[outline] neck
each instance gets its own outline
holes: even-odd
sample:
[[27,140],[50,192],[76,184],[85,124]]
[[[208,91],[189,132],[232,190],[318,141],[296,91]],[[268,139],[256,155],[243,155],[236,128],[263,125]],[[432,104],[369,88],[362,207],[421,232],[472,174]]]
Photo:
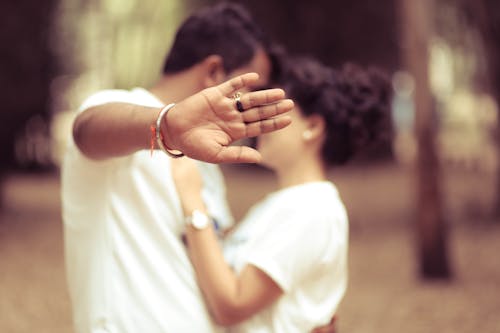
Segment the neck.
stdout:
[[298,159],[292,163],[276,171],[278,179],[279,187],[284,188],[294,186],[311,182],[322,181],[326,180],[326,174],[325,169],[321,161],[317,159],[312,159],[305,158],[301,159]]
[[165,104],[172,103],[176,103],[200,91],[204,88],[200,83],[201,81],[196,71],[188,69],[188,70],[173,74],[165,74],[148,90]]

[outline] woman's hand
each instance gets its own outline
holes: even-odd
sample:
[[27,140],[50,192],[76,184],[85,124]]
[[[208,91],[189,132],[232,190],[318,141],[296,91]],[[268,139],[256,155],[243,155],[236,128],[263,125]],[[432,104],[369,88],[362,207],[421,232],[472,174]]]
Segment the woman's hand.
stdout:
[[195,161],[186,157],[174,159],[171,160],[171,170],[174,181],[181,203],[183,210],[185,216],[190,215],[195,209],[204,210],[204,205],[201,194],[203,183],[202,178]]

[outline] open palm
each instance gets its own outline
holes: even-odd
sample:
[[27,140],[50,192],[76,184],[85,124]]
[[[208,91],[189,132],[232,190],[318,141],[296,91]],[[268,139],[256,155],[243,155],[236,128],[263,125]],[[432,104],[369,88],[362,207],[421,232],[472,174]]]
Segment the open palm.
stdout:
[[285,99],[285,92],[280,89],[270,89],[246,93],[241,98],[241,102],[245,111],[239,112],[232,97],[234,93],[257,82],[259,76],[255,73],[249,73],[234,78],[217,86],[206,89],[180,102],[169,112],[164,130],[167,140],[171,145],[191,158],[213,163],[254,163],[260,161],[260,154],[254,149],[244,146],[229,146],[235,141],[243,138],[256,136],[265,133],[283,128],[291,122],[290,117],[281,115],[293,109],[293,101]]

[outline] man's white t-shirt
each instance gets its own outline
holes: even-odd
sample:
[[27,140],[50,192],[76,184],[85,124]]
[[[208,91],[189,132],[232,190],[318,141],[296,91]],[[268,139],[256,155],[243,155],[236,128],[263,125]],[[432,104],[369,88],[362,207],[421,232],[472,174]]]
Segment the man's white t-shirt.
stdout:
[[273,305],[259,312],[246,321],[229,329],[230,332],[254,332],[297,333],[309,332],[315,327],[328,323],[335,312],[345,292],[347,284],[347,263],[348,223],[346,211],[333,184],[325,181],[308,183],[283,189],[270,195],[260,203],[254,206],[236,229],[225,242],[224,256],[238,273],[248,264],[254,265],[271,277],[285,293]]
[[[72,302],[75,328],[77,333],[116,332],[146,333],[167,332],[214,332],[219,330],[211,320],[196,281],[194,272],[181,239],[183,228],[183,217],[180,203],[170,172],[170,158],[161,151],[155,151],[151,157],[149,150],[139,151],[128,156],[99,161],[91,160],[82,155],[70,138],[62,169],[62,209],[63,213],[67,275]],[[218,166],[200,162],[199,166],[205,185],[203,195],[209,212],[221,226],[226,227],[233,223],[226,203],[224,181]],[[137,88],[130,91],[110,90],[97,93],[85,101],[81,109],[110,102],[123,102],[161,108],[162,104],[154,95],[143,89]]]

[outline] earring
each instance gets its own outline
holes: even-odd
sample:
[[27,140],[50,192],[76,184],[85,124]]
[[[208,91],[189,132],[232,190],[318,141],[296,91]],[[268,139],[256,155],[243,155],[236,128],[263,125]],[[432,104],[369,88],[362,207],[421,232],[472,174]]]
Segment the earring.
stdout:
[[310,140],[312,137],[312,132],[311,130],[307,130],[303,132],[302,136],[304,140]]

